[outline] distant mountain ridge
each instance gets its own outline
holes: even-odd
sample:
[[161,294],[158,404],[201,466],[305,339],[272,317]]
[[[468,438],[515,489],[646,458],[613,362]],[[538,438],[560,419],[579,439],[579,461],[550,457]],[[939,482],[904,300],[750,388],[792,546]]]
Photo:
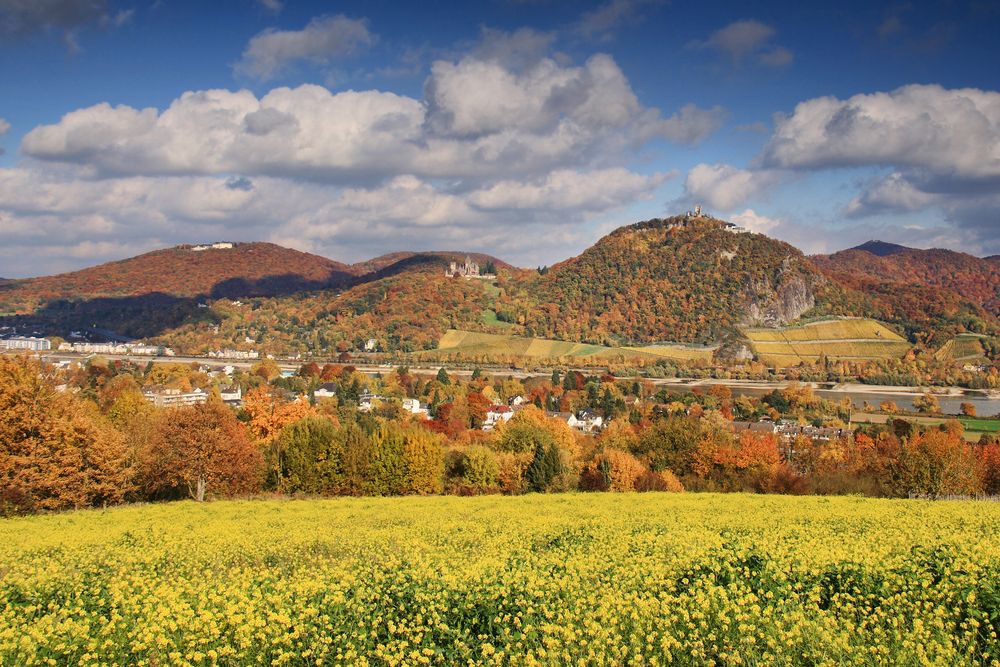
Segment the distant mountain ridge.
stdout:
[[911,250],[911,248],[893,243],[885,242],[878,240],[871,240],[849,250],[854,250],[867,252],[876,256],[883,257]]
[[[807,257],[791,245],[708,216],[689,214],[634,223],[614,230],[579,255],[539,271],[516,268],[492,255],[458,251],[394,252],[350,265],[268,243],[241,243],[211,247],[178,246],[70,273],[0,284],[0,313],[23,312],[61,332],[71,327],[100,327],[131,336],[183,341],[182,348],[199,350],[278,339],[296,352],[330,348],[331,342],[349,340],[351,350],[373,337],[389,349],[411,351],[433,348],[437,338],[450,328],[616,346],[674,341],[704,344],[733,343],[738,349],[744,327],[779,326],[805,318],[828,316],[871,317],[891,324],[912,338],[928,332],[947,337],[966,331],[996,331],[1000,288],[1000,263],[949,251],[919,250],[877,241],[827,256]],[[448,262],[464,262],[467,257],[484,269],[489,263],[497,268],[497,279],[489,281],[445,277]],[[224,305],[240,299],[253,299],[250,308]]]
[[1000,262],[989,258],[982,258],[961,252],[939,249],[920,250],[881,242],[870,242],[860,246],[828,255],[812,256],[811,260],[830,277],[847,286],[864,291],[874,285],[886,286],[897,285],[943,291],[941,298],[972,302],[995,315],[1000,315]]

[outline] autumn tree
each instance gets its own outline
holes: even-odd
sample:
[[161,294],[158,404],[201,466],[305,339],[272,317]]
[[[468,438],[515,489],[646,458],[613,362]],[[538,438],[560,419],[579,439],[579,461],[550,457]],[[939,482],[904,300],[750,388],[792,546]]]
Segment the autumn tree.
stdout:
[[695,453],[700,439],[699,426],[697,421],[684,416],[673,415],[657,422],[640,436],[632,452],[646,460],[653,471],[668,469],[678,475],[685,475],[691,472]]
[[186,495],[198,501],[204,501],[209,495],[226,496],[253,492],[259,489],[263,464],[262,452],[249,440],[245,429],[229,408],[220,402],[211,401],[203,404],[169,409],[163,412],[155,433],[143,457],[144,477],[147,488],[153,494]]
[[441,436],[418,426],[407,427],[404,435],[405,449],[404,454],[407,472],[406,489],[408,493],[423,495],[439,493],[443,492],[444,474],[444,451]]
[[496,452],[490,448],[482,445],[472,445],[464,453],[462,464],[462,479],[465,484],[479,491],[486,491],[494,489],[499,485],[501,469]]
[[486,419],[487,413],[491,406],[490,400],[480,392],[471,392],[466,396],[466,401],[469,418],[468,427],[474,429],[480,429]]
[[0,513],[71,508],[120,502],[132,488],[132,469],[121,437],[99,413],[95,405],[68,393],[57,392],[52,381],[38,362],[24,356],[2,356],[0,360]]
[[601,475],[605,489],[617,492],[627,492],[636,490],[636,484],[649,470],[634,456],[625,451],[609,447],[602,450],[595,460],[595,469]]
[[940,412],[940,406],[937,397],[930,393],[926,393],[913,398],[913,406],[918,412],[931,414]]
[[892,401],[887,400],[880,403],[880,410],[888,414],[896,414],[898,411],[898,407],[896,403]]
[[272,359],[263,359],[251,367],[251,374],[262,378],[264,381],[269,382],[281,374],[281,370],[277,363]]
[[284,427],[299,420],[312,412],[311,406],[304,400],[289,401],[282,393],[280,389],[268,386],[260,386],[248,391],[244,397],[242,409],[247,421],[251,436],[261,443],[269,444],[275,439]]
[[962,402],[960,406],[961,414],[964,416],[973,418],[977,416],[977,412],[976,405],[970,402]]
[[896,493],[901,496],[914,495],[936,498],[943,495],[963,495],[978,493],[980,488],[977,472],[977,463],[969,445],[956,435],[936,430],[931,430],[912,437],[903,446],[896,464],[893,477],[896,481]]

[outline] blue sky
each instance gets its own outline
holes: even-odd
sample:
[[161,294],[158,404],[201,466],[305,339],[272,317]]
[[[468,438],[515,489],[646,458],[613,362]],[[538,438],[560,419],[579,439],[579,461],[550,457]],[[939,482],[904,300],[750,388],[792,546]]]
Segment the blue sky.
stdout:
[[702,204],[711,212],[814,252],[834,251],[876,237],[920,247],[947,247],[982,255],[1000,252],[1000,46],[1000,10],[991,2],[870,3],[712,2],[495,0],[476,3],[313,2],[245,0],[211,2],[100,0],[0,0],[0,149],[0,277],[18,277],[67,270],[178,243],[217,240],[268,240],[349,262],[400,249],[462,249],[489,252],[521,265],[549,264],[577,253],[616,226]]

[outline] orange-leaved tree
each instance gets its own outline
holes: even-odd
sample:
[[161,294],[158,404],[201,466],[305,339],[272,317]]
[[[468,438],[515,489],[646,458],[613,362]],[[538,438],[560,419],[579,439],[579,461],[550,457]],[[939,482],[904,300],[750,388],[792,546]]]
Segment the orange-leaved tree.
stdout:
[[216,400],[204,404],[175,408],[164,411],[143,457],[144,478],[148,490],[153,494],[186,495],[201,502],[210,494],[224,496],[259,491],[262,476],[263,458],[259,449],[250,440],[243,425],[238,421],[230,408]]
[[94,404],[69,393],[58,392],[43,366],[29,357],[0,357],[0,511],[16,511],[51,510],[120,502],[132,487],[132,473],[122,438],[100,414]]

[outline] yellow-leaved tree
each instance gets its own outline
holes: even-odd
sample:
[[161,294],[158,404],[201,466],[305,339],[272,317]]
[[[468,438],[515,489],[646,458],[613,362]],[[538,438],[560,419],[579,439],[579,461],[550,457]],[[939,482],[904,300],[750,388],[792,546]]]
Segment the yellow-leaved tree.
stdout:
[[445,467],[443,437],[420,426],[411,426],[404,431],[404,456],[407,474],[406,489],[408,493],[424,495],[442,493]]

